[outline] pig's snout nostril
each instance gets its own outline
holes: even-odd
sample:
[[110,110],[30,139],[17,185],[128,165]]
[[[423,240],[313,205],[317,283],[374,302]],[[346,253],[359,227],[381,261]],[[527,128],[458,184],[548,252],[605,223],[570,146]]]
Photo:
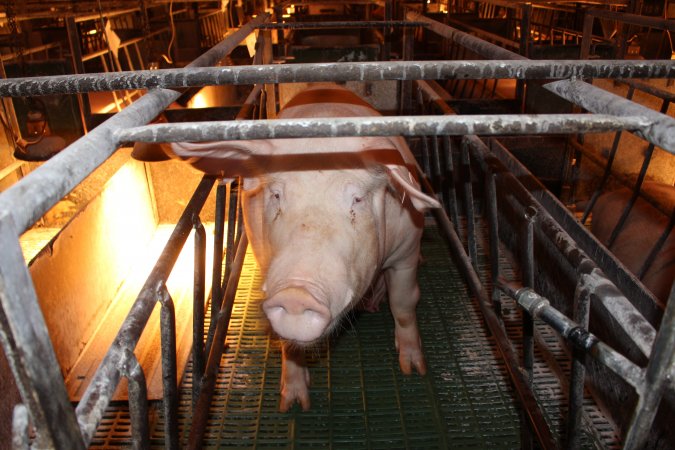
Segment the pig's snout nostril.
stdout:
[[283,338],[295,341],[299,343],[309,343],[319,339],[330,324],[331,317],[329,309],[303,288],[288,288],[276,293],[263,303],[263,308],[274,330]]

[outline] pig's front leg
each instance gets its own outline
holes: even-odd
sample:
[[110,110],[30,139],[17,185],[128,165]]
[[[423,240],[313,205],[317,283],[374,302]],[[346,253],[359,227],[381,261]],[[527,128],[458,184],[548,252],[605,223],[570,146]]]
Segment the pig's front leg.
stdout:
[[395,344],[398,351],[400,368],[404,374],[411,374],[414,367],[420,375],[426,374],[426,365],[424,356],[422,351],[416,316],[416,308],[419,298],[419,288],[417,282],[417,266],[410,268],[390,268],[385,271],[385,278],[387,285],[390,308],[395,321]]
[[304,411],[308,410],[310,406],[309,387],[310,380],[309,371],[306,365],[304,350],[284,341],[282,344],[282,359],[281,390],[280,411],[285,412],[289,410],[297,400]]

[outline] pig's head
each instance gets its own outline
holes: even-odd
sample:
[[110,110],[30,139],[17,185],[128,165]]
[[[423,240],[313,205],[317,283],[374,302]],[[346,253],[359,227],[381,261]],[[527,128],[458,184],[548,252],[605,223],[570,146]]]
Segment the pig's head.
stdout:
[[385,208],[395,205],[400,214],[408,214],[420,227],[421,211],[439,206],[437,201],[421,192],[399,148],[402,141],[386,138],[331,138],[327,139],[304,139],[173,145],[174,151],[205,172],[223,176],[242,175],[244,180],[244,215],[248,234],[255,254],[264,272],[266,299],[262,306],[273,328],[281,337],[298,345],[310,345],[332,331],[346,312],[365,295],[384,261],[386,241]]

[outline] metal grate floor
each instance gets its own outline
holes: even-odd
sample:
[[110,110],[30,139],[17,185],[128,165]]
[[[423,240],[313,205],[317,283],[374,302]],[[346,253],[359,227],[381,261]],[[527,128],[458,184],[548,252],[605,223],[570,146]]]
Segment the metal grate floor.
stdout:
[[[428,368],[427,376],[403,376],[399,370],[393,335],[393,320],[385,304],[377,313],[357,313],[351,316],[338,336],[308,354],[312,383],[311,391],[312,409],[307,413],[296,409],[284,414],[278,412],[280,364],[280,344],[271,336],[259,306],[263,296],[259,288],[262,280],[252,255],[247,256],[234,308],[210,413],[204,448],[262,449],[266,448],[397,449],[443,449],[521,448],[521,433],[518,409],[504,368],[497,355],[494,343],[484,328],[479,310],[450,259],[446,246],[434,227],[428,227],[423,242],[423,262],[418,273],[422,297],[418,310],[418,317]],[[555,433],[560,435],[565,407],[564,392],[544,362],[552,358],[535,347],[535,388]],[[91,448],[119,448],[131,445],[127,405],[111,405]],[[596,406],[585,403],[586,423],[594,430],[583,441],[583,448],[615,448],[619,441],[613,427],[606,425]],[[179,418],[181,441],[186,442],[191,423],[191,369],[189,364],[182,383]],[[154,402],[151,406],[152,447],[164,448],[164,427],[160,405]],[[517,306],[505,302],[505,321],[511,338],[518,344],[520,315]],[[537,323],[538,332],[549,345],[557,338]],[[566,372],[568,368],[563,351],[555,357]]]
[[[278,413],[280,364],[279,343],[271,337],[259,307],[262,297],[259,287],[262,280],[252,257],[248,255],[234,309],[210,414],[204,448],[426,448],[501,448],[520,448],[520,431],[517,412],[506,374],[495,356],[493,345],[480,324],[479,312],[474,307],[459,275],[450,263],[447,250],[434,229],[429,229],[425,236],[423,252],[424,261],[419,276],[423,298],[418,309],[419,320],[429,371],[426,377],[401,375],[394,346],[393,320],[385,304],[378,313],[357,313],[351,317],[338,337],[309,352],[312,404],[310,412],[294,410],[286,414]],[[181,414],[182,439],[186,439],[190,423],[189,375],[184,381]],[[161,447],[161,420],[154,443]]]

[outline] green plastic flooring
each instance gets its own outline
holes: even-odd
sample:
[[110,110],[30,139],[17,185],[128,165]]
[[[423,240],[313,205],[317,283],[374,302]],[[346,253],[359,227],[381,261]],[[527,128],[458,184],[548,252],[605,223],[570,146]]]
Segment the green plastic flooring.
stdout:
[[[349,316],[338,336],[308,352],[312,382],[310,412],[301,412],[298,407],[287,413],[278,413],[281,364],[279,344],[272,336],[260,308],[262,298],[260,273],[251,254],[247,255],[230,325],[209,418],[203,448],[272,449],[521,449],[520,419],[513,392],[493,341],[484,328],[480,313],[450,258],[448,248],[433,226],[425,230],[422,249],[423,259],[419,272],[421,295],[418,317],[428,369],[427,376],[405,376],[400,372],[393,334],[393,320],[386,304],[376,313],[358,312]],[[537,335],[546,342],[547,354],[539,344],[535,351],[535,391],[555,436],[564,442],[565,392],[548,366],[552,364],[566,377],[570,369],[564,346],[547,326],[536,320]],[[128,406],[117,402],[109,408],[90,448],[125,448],[131,445]],[[587,398],[584,407],[586,425],[582,442],[583,449],[620,448],[620,437],[594,403]],[[191,370],[189,364],[181,385],[179,417],[181,445],[186,443],[191,424]],[[503,298],[504,321],[508,332],[519,351],[521,313],[512,300]],[[164,424],[159,401],[151,405],[152,448],[164,448]],[[505,275],[513,278],[516,271],[506,259],[500,263]],[[480,277],[487,282],[488,276],[483,269]],[[480,251],[481,266],[487,258]]]
[[[433,228],[425,233],[419,278],[422,299],[418,308],[418,317],[428,368],[427,376],[405,376],[400,372],[393,334],[393,320],[386,304],[376,313],[357,313],[350,317],[340,335],[309,353],[311,380],[311,411],[303,412],[297,408],[288,413],[278,413],[279,396],[280,354],[278,341],[272,338],[259,306],[262,299],[260,274],[250,253],[247,258],[235,305],[210,413],[204,448],[259,448],[393,449],[404,448],[508,449],[521,447],[519,421],[513,396],[503,368],[496,360],[494,345],[483,330],[479,316],[456,270],[450,261],[447,249]],[[189,388],[191,379],[184,379],[180,421],[184,440],[191,421]],[[162,446],[162,430],[159,422],[153,443]]]

